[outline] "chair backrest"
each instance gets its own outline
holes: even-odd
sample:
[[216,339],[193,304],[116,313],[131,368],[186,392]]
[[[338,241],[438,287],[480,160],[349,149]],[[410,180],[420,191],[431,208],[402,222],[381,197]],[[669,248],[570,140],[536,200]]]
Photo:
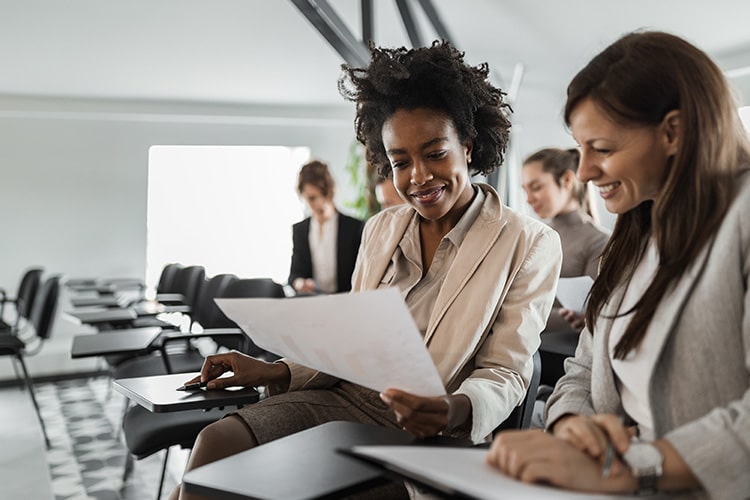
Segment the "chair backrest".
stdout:
[[194,307],[197,301],[199,289],[205,278],[205,268],[202,266],[195,265],[185,267],[180,269],[175,278],[175,288],[174,292],[183,295],[185,300],[185,304]]
[[237,327],[234,323],[229,321],[213,300],[224,295],[226,288],[239,279],[235,274],[221,274],[204,281],[200,288],[197,301],[194,309],[192,313],[193,321],[201,325],[202,329],[223,328]]
[[33,303],[40,285],[43,268],[29,268],[24,274],[18,288],[16,299],[16,308],[18,316],[27,320],[29,319]]
[[[239,279],[228,285],[221,297],[222,298],[284,298],[285,296],[283,285],[276,282],[269,278],[252,278],[248,279]],[[248,337],[240,346],[236,341],[222,342],[220,343],[226,347],[240,350],[252,356],[259,356],[267,354],[267,352],[254,344]],[[220,323],[216,326],[219,328],[238,328],[237,324],[225,316],[220,310],[221,316]]]
[[225,291],[222,297],[227,298],[284,298],[285,296],[283,285],[276,282],[269,278],[251,278],[249,279],[240,279],[231,284]]
[[176,293],[175,286],[175,280],[178,273],[183,267],[180,263],[171,263],[165,265],[160,275],[159,281],[156,288],[156,293]]
[[37,337],[41,339],[46,339],[50,336],[56,312],[58,302],[60,282],[60,276],[52,276],[43,283],[38,290],[31,309],[29,321],[33,325]]
[[533,372],[526,395],[521,404],[512,411],[509,417],[496,428],[494,432],[496,433],[503,430],[514,429],[528,429],[530,425],[541,376],[541,358],[538,351],[533,354]]

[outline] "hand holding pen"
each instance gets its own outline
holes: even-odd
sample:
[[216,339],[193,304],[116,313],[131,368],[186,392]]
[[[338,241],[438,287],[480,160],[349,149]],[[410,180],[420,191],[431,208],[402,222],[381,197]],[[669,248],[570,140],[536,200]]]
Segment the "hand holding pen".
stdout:
[[[279,387],[288,386],[290,375],[287,365],[280,363],[269,363],[235,351],[225,353],[210,355],[205,360],[199,376],[185,382],[184,387],[197,387],[193,384],[199,383],[198,388],[204,387],[208,390],[219,389],[230,387],[254,387],[274,384]],[[221,376],[231,371],[229,376]]]

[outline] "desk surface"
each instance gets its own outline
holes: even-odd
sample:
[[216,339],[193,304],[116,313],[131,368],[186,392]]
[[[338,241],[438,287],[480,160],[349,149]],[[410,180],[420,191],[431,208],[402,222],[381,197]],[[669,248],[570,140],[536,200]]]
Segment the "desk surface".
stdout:
[[126,330],[115,330],[92,334],[74,336],[71,351],[71,358],[78,358],[116,354],[137,354],[146,351],[151,344],[163,330],[159,327],[145,327]]
[[349,422],[329,422],[187,472],[182,479],[187,491],[215,498],[252,498],[272,500],[298,500],[345,494],[368,484],[376,485],[385,480],[379,468],[341,454],[337,450],[365,444],[413,444],[419,441],[411,434],[402,430]]
[[165,375],[120,379],[113,380],[113,388],[120,393],[152,412],[158,413],[241,405],[253,403],[259,399],[259,394],[255,389],[245,388],[218,390],[211,390],[181,391],[175,390],[186,381],[194,377],[198,373],[182,373]]
[[93,311],[68,311],[67,313],[78,319],[83,323],[95,325],[95,324],[108,323],[112,324],[123,323],[129,323],[137,317],[136,313],[131,309],[118,309],[108,309]]

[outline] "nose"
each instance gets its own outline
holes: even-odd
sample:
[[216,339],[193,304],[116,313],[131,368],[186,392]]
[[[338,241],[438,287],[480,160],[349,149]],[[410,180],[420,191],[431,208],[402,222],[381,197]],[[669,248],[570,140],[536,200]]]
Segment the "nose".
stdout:
[[533,195],[530,191],[526,191],[526,200],[528,204],[532,204],[533,200]]
[[583,148],[581,148],[578,169],[576,175],[581,182],[586,182],[596,178],[600,175],[601,171],[597,164],[593,160],[588,152]]
[[418,161],[414,161],[411,174],[411,183],[416,186],[420,186],[424,184],[433,179],[433,175],[427,166],[422,161],[416,160]]

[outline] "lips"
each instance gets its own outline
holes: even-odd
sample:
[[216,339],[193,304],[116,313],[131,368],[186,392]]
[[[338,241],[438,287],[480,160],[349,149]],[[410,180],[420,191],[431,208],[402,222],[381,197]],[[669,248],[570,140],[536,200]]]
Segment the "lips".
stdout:
[[426,189],[422,189],[418,191],[410,193],[410,196],[414,198],[418,202],[422,204],[430,204],[436,202],[441,196],[444,190],[445,190],[445,186],[438,186],[432,188]]

